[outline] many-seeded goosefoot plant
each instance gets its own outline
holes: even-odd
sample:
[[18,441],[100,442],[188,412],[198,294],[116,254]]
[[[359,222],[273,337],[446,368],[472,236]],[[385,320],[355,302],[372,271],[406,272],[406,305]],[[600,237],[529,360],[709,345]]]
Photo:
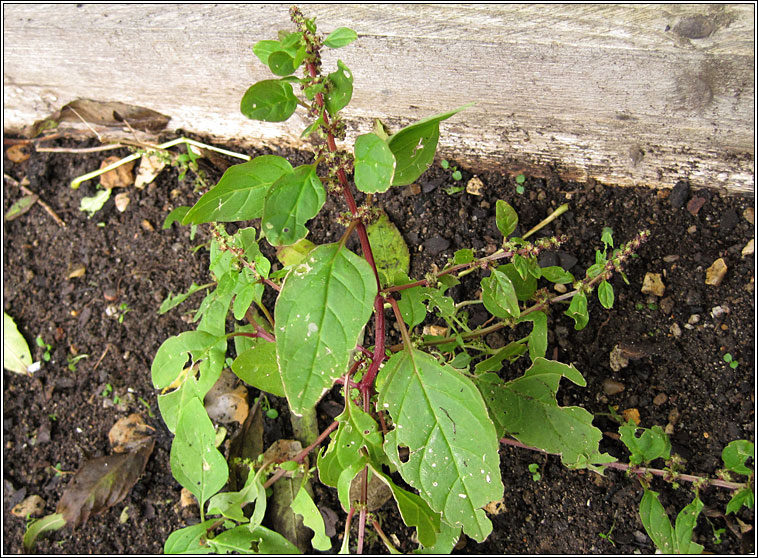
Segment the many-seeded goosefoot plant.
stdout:
[[[409,256],[399,232],[372,203],[373,195],[414,182],[433,162],[441,123],[467,107],[431,116],[389,135],[381,124],[357,138],[351,152],[337,144],[346,137],[340,112],[351,100],[354,78],[343,60],[332,73],[322,73],[321,49],[345,47],[358,37],[354,31],[341,27],[322,39],[314,22],[292,7],[290,16],[297,29],[257,43],[252,51],[278,78],[256,82],[242,97],[241,112],[249,118],[272,122],[285,121],[301,106],[314,121],[302,134],[320,138],[313,163],[294,167],[281,156],[265,155],[232,167],[192,208],[178,208],[168,218],[186,225],[213,224],[209,267],[216,284],[196,312],[197,329],[166,339],[155,356],[151,372],[163,419],[172,433],[171,466],[176,480],[197,498],[201,523],[175,531],[165,543],[166,552],[289,552],[298,550],[281,535],[262,526],[266,505],[266,488],[297,467],[304,479],[291,507],[315,532],[311,545],[320,551],[332,548],[319,513],[304,485],[313,472],[305,463],[306,455],[330,436],[328,447],[317,454],[316,468],[320,482],[336,488],[347,517],[342,551],[349,550],[350,523],[358,521],[357,552],[362,551],[367,523],[390,545],[367,507],[367,487],[372,476],[388,486],[405,523],[416,528],[419,543],[426,551],[449,553],[461,532],[482,542],[493,528],[482,507],[503,497],[498,442],[506,433],[521,444],[559,455],[566,467],[600,469],[615,458],[598,451],[601,432],[592,425],[592,414],[579,407],[559,407],[555,397],[561,377],[584,387],[586,381],[575,367],[547,359],[547,316],[552,304],[569,301],[567,312],[579,330],[588,323],[587,296],[595,289],[604,308],[613,306],[613,290],[608,280],[622,269],[648,235],[647,231],[614,250],[610,230],[605,230],[595,263],[579,281],[561,267],[539,267],[538,254],[556,248],[567,239],[551,237],[531,242],[512,236],[519,219],[513,207],[499,199],[496,204],[496,223],[504,238],[501,249],[482,257],[469,250],[459,250],[443,268],[418,280],[407,277]],[[285,464],[254,459],[241,490],[221,493],[229,477],[228,463],[216,447],[216,432],[202,401],[223,371],[231,337],[237,354],[230,367],[245,383],[286,399],[293,414],[314,420],[316,403],[336,384],[343,386],[345,409],[309,446]],[[315,246],[307,240],[307,222],[319,213],[328,194],[345,202],[344,233],[338,242]],[[464,274],[481,275],[481,299],[456,303],[447,292]],[[489,347],[483,337],[505,327],[528,328],[529,334],[498,349]],[[413,333],[430,312],[446,324],[447,334],[437,337]],[[506,382],[496,372],[523,356],[532,362],[522,377]],[[480,303],[493,317],[485,326],[469,328],[467,306]],[[284,267],[276,272],[258,246],[263,239],[278,250]],[[260,218],[260,231],[250,225],[230,235],[219,222],[249,222]],[[542,282],[572,284],[574,290],[552,298]],[[387,346],[388,321],[395,319],[403,343]],[[361,256],[349,250],[345,243],[353,233],[360,239]],[[277,291],[273,311],[263,303],[264,289]],[[399,487],[390,475],[397,472],[417,493]],[[367,194],[367,204],[357,205],[352,186]],[[234,331],[226,331],[229,311],[234,316]],[[165,307],[177,304],[188,296],[182,294]],[[302,67],[303,77],[292,75]]]

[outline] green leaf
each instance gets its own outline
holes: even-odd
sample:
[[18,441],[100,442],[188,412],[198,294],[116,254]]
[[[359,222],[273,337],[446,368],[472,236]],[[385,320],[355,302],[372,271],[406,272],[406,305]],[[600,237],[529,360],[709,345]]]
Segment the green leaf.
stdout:
[[27,342],[21,334],[11,316],[4,312],[3,329],[3,368],[21,374],[29,374],[28,368],[33,362]]
[[703,551],[703,546],[692,542],[692,535],[699,515],[704,505],[702,501],[696,495],[693,501],[680,511],[676,519],[674,530],[676,546],[676,552],[680,554],[699,554]]
[[739,474],[746,475],[750,475],[753,471],[746,466],[746,463],[749,458],[754,458],[754,444],[746,440],[734,440],[727,445],[722,452],[722,459],[727,469]]
[[351,43],[357,39],[357,33],[352,29],[345,27],[340,27],[331,32],[324,41],[324,45],[330,48],[341,48]]
[[508,264],[496,267],[497,270],[507,275],[513,286],[518,300],[523,301],[529,300],[537,290],[537,280],[533,276],[528,274],[524,277],[521,276],[513,263],[508,263]]
[[550,266],[541,268],[542,277],[553,283],[562,284],[574,283],[574,279],[573,275],[559,266]]
[[248,89],[241,100],[240,109],[243,115],[251,119],[272,122],[281,122],[287,120],[294,112],[297,106],[297,99],[290,84],[281,80],[265,80],[256,83]]
[[527,345],[522,342],[512,342],[500,349],[493,355],[475,365],[475,374],[478,375],[487,372],[500,370],[502,367],[502,363],[505,359],[512,363],[522,356],[527,350]]
[[408,247],[396,226],[390,221],[386,213],[381,212],[380,217],[372,223],[366,226],[369,242],[371,246],[376,267],[383,285],[389,285],[397,272],[408,273],[410,264],[410,256]]
[[187,206],[179,206],[172,210],[166,217],[163,222],[162,229],[169,229],[174,222],[181,224],[186,214],[191,208]]
[[411,184],[430,166],[433,161],[439,136],[439,123],[473,105],[468,104],[448,112],[432,116],[419,121],[403,129],[391,136],[388,142],[397,162],[392,185],[399,186]]
[[253,52],[264,65],[268,65],[268,59],[271,54],[281,49],[281,42],[274,40],[260,40],[253,47]]
[[37,538],[45,532],[54,531],[58,530],[67,525],[61,513],[56,513],[48,515],[36,520],[32,520],[27,526],[26,530],[23,536],[23,547],[25,552],[30,553],[33,551]]
[[191,353],[193,362],[209,357],[210,351],[218,342],[219,338],[204,331],[189,331],[176,336],[168,338],[159,348],[154,358],[151,369],[153,385],[157,389],[165,389],[175,382],[182,372]]
[[611,456],[599,453],[598,445],[603,433],[592,425],[593,416],[581,407],[559,407],[556,398],[560,380],[563,376],[581,387],[587,386],[585,380],[575,367],[538,357],[522,377],[505,383],[495,374],[489,373],[477,377],[476,382],[490,410],[490,414],[498,428],[498,435],[508,434],[527,445],[537,447],[547,452],[561,455],[562,463],[569,468],[583,468],[613,461]]
[[582,330],[587,324],[589,320],[586,295],[580,292],[575,295],[572,299],[568,309],[566,310],[565,314],[575,320],[575,330]]
[[[380,372],[383,388],[379,396],[379,408],[388,411],[395,427],[385,438],[385,451],[405,481],[412,485],[435,512],[441,512],[452,525],[462,525],[464,532],[479,542],[484,540],[491,531],[492,525],[481,508],[491,501],[501,499],[503,491],[499,470],[498,439],[482,398],[472,381],[449,366],[441,364],[430,355],[412,348],[392,356]],[[400,459],[399,448],[407,448],[410,454],[405,461]]]
[[437,535],[436,542],[431,546],[427,546],[414,550],[414,554],[429,554],[444,555],[451,554],[461,535],[461,527],[452,527],[443,521],[440,524],[440,531]]
[[36,202],[40,198],[35,194],[20,197],[11,207],[5,215],[5,220],[10,221],[26,213]]
[[614,293],[613,288],[608,281],[603,280],[598,287],[598,298],[602,306],[607,309],[612,309],[614,302]]
[[357,189],[367,193],[386,192],[392,184],[396,164],[395,157],[386,142],[382,138],[372,133],[357,136],[354,147],[355,159],[354,166],[355,170],[354,179]]
[[419,496],[399,487],[385,474],[373,465],[369,465],[372,472],[389,487],[397,505],[404,523],[408,526],[416,527],[419,542],[426,547],[430,547],[435,544],[441,528],[440,514],[433,512],[427,503]]
[[726,514],[732,513],[736,513],[744,506],[752,509],[754,505],[754,495],[753,490],[749,487],[745,487],[736,492],[729,501],[726,508]]
[[476,258],[473,250],[471,249],[460,249],[455,252],[453,256],[453,264],[458,265],[473,262]]
[[267,60],[267,65],[273,74],[282,77],[288,76],[294,73],[299,67],[305,56],[305,48],[304,46],[296,51],[294,55],[288,52],[281,50],[270,53]]
[[306,222],[317,215],[325,201],[325,191],[321,182],[316,173],[316,165],[303,165],[294,169],[292,173],[284,175],[272,185],[265,199],[262,220],[262,230],[269,242],[275,246],[290,245],[307,236],[308,230],[305,226]]
[[[620,440],[630,450],[630,464],[635,465],[643,463],[648,463],[658,458],[668,459],[670,457],[671,445],[668,437],[660,426],[656,425],[649,429],[639,427],[632,422],[627,422],[619,428]],[[639,438],[636,434],[640,430],[644,431]]]
[[162,303],[158,311],[159,316],[160,315],[164,314],[179,305],[196,292],[208,288],[214,284],[210,283],[202,285],[197,285],[194,281],[185,293],[180,293],[174,296],[171,292]]
[[277,259],[285,266],[293,266],[302,262],[306,257],[316,246],[314,243],[307,239],[302,239],[291,245],[281,247],[277,249]]
[[304,525],[312,530],[314,534],[311,541],[313,548],[320,551],[327,551],[331,549],[331,541],[326,535],[323,517],[305,488],[301,487],[291,504],[292,511],[297,514],[302,516]]
[[515,253],[512,258],[512,264],[518,273],[522,280],[526,281],[530,277],[529,270],[529,263],[527,259],[519,254]]
[[106,189],[99,190],[93,197],[83,197],[80,202],[80,211],[87,212],[88,214],[88,218],[92,218],[95,213],[101,209],[111,196],[111,189]]
[[512,234],[518,223],[518,215],[511,205],[502,200],[497,200],[496,205],[496,225],[505,238]]
[[201,400],[194,397],[186,403],[181,412],[170,454],[170,464],[174,478],[195,496],[202,509],[207,499],[220,490],[228,479],[228,468],[225,458],[215,447],[216,432]]
[[261,390],[283,398],[285,393],[276,358],[276,344],[260,339],[253,339],[251,347],[237,356],[231,367],[233,372],[246,383]]
[[612,237],[613,233],[613,229],[609,227],[604,227],[602,230],[601,240],[604,244],[610,246],[612,249],[614,246],[614,242]]
[[338,60],[338,70],[329,74],[328,78],[332,86],[324,96],[325,106],[330,115],[334,115],[348,105],[352,97],[353,87],[353,77],[352,73],[346,65],[340,60]]
[[207,554],[214,551],[207,544],[206,538],[208,530],[216,523],[217,519],[209,519],[204,522],[179,529],[171,533],[164,544],[164,554]]
[[547,317],[544,312],[540,311],[527,314],[519,319],[518,323],[529,321],[533,322],[533,327],[528,339],[529,354],[532,361],[539,357],[545,357],[548,342],[547,335]]
[[[247,479],[241,490],[234,492],[223,492],[215,494],[208,503],[208,514],[218,514],[241,523],[248,523],[250,527],[258,526],[263,520],[266,510],[266,492],[260,479],[263,469],[256,474],[249,473]],[[249,520],[245,515],[243,507],[255,501],[254,511]]]
[[[401,290],[401,297],[398,303],[401,314],[409,329],[411,329],[425,320],[427,313],[427,308],[423,301],[427,298],[428,288],[419,286]],[[408,281],[400,284],[404,284],[410,281]]]
[[199,199],[182,220],[183,224],[197,224],[215,221],[226,222],[251,220],[262,217],[265,197],[274,183],[284,176],[293,172],[292,166],[286,159],[272,155],[264,155],[247,162],[229,167],[217,184]]
[[249,525],[240,525],[221,533],[215,537],[207,540],[208,548],[218,554],[258,554],[267,555],[300,554],[298,548],[280,534],[263,526],[258,526],[253,528]]
[[288,401],[293,412],[298,414],[315,405],[334,380],[346,372],[358,339],[372,312],[377,289],[372,269],[366,261],[349,251],[341,244],[327,244],[315,248],[304,262],[295,267],[287,276],[282,286],[275,309],[277,358]]
[[650,537],[657,548],[664,554],[673,554],[676,550],[673,527],[665,511],[658,498],[658,493],[650,490],[645,490],[640,505],[640,518],[647,533]]
[[499,318],[518,318],[520,314],[520,310],[516,293],[510,278],[504,273],[494,268],[489,276],[481,280],[482,294],[482,300],[485,307],[490,313]]

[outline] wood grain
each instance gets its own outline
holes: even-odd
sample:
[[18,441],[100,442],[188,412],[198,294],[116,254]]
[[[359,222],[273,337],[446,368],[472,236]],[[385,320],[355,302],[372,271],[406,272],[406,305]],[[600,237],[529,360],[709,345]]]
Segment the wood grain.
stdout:
[[[315,15],[325,31],[344,25],[356,29],[361,39],[344,49],[326,52],[324,68],[332,68],[339,56],[354,72],[355,94],[346,112],[351,136],[367,131],[374,116],[397,128],[416,119],[477,100],[476,106],[443,123],[440,154],[483,168],[494,167],[513,174],[525,170],[583,180],[591,177],[605,184],[668,187],[685,177],[695,186],[723,189],[736,193],[754,194],[754,5],[420,5],[302,5],[305,15]],[[285,125],[251,122],[239,115],[239,99],[250,84],[271,76],[251,53],[253,43],[290,27],[286,5],[4,5],[4,128],[14,131],[80,97],[141,105],[171,116],[171,127],[259,143],[297,144],[306,122],[300,111]]]

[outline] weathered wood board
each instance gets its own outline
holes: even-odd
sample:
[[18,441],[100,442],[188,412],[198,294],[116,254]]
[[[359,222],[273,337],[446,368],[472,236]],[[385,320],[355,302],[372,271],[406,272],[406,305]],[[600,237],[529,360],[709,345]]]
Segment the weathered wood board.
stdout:
[[[341,58],[354,73],[355,94],[344,116],[353,124],[349,135],[366,132],[375,116],[395,127],[475,100],[478,104],[443,124],[440,153],[481,166],[498,166],[508,172],[551,172],[581,180],[590,177],[607,184],[668,187],[685,177],[696,187],[720,188],[736,193],[754,193],[755,124],[754,4],[636,5],[373,5],[302,5],[304,13],[318,17],[322,32],[348,25],[360,33],[358,42],[324,56],[327,70]],[[125,102],[150,108],[172,117],[171,127],[261,143],[297,143],[306,120],[296,114],[286,125],[251,122],[239,115],[239,100],[248,86],[271,75],[251,53],[252,44],[290,27],[286,5],[112,4],[4,5],[4,129],[16,130],[78,98]]]

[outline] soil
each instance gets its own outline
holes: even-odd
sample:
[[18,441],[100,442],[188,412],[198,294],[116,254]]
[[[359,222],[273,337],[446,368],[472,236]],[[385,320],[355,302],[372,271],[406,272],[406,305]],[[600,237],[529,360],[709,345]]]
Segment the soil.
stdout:
[[[63,229],[38,205],[3,226],[4,310],[10,314],[29,343],[35,360],[42,360],[44,350],[33,342],[39,336],[51,345],[50,358],[33,377],[3,372],[3,553],[21,553],[25,521],[9,512],[25,496],[40,495],[46,502],[44,513],[53,513],[68,479],[54,470],[75,471],[86,459],[110,453],[108,431],[119,418],[138,411],[155,430],[156,446],[143,475],[123,501],[76,530],[64,529],[39,540],[36,552],[47,554],[159,554],[169,533],[198,519],[179,507],[180,488],[169,470],[170,435],[160,419],[149,370],[154,354],[164,339],[193,327],[185,321],[199,298],[161,316],[156,310],[167,295],[207,281],[207,250],[193,250],[210,237],[203,226],[192,241],[188,227],[160,228],[171,208],[192,204],[198,195],[190,176],[180,181],[177,169],[166,170],[144,190],[125,189],[132,201],[122,214],[111,199],[92,219],[78,209],[82,197],[96,192],[93,180],[72,191],[69,180],[99,167],[101,160],[115,152],[87,154],[32,152],[27,162],[12,163],[4,147],[3,212],[22,195],[17,182],[28,177],[29,187],[67,223]],[[693,190],[685,198],[704,198],[697,214],[672,202],[669,191],[561,182],[557,177],[527,178],[521,195],[512,177],[500,172],[479,172],[484,194],[446,193],[447,188],[466,184],[475,169],[464,169],[461,182],[435,164],[413,187],[395,188],[376,199],[401,231],[411,251],[411,276],[422,277],[434,265],[441,267],[456,249],[473,248],[484,254],[495,250],[502,238],[494,225],[495,201],[504,198],[517,210],[524,232],[565,202],[571,210],[540,233],[569,235],[560,260],[578,277],[592,264],[603,226],[612,227],[615,240],[624,241],[646,227],[653,235],[628,270],[629,286],[615,276],[616,305],[608,312],[592,296],[589,325],[581,332],[556,308],[549,317],[549,356],[575,364],[588,381],[585,389],[563,382],[557,398],[562,405],[582,405],[596,416],[595,424],[608,434],[600,447],[625,461],[628,455],[613,435],[617,430],[608,409],[638,409],[643,427],[673,425],[672,450],[686,459],[687,472],[713,476],[719,468],[721,451],[733,439],[754,439],[755,305],[753,256],[741,257],[741,250],[754,235],[754,227],[743,215],[754,199]],[[563,468],[558,457],[502,446],[501,463],[505,494],[490,537],[482,544],[463,538],[455,552],[485,554],[650,554],[655,550],[639,519],[640,484],[623,473],[610,470],[604,475]],[[729,492],[711,487],[700,494],[711,514],[699,519],[694,538],[711,553],[753,553],[753,509],[723,518]],[[401,552],[413,551],[412,532],[403,525],[392,501],[377,512],[385,533],[396,536]],[[335,241],[343,229],[333,219],[344,208],[330,197],[324,215],[310,225],[313,242]],[[652,482],[671,518],[692,499],[688,486],[675,490],[658,478]],[[345,517],[331,488],[316,487],[316,504],[338,515],[333,551],[338,551]],[[291,434],[283,401],[270,397],[281,418],[266,421],[268,439]],[[614,373],[608,356],[617,344],[637,347],[637,359]],[[660,273],[666,288],[663,298],[644,294],[639,290],[646,272]],[[322,428],[341,410],[337,388],[318,405]],[[719,287],[704,284],[706,269],[721,256],[729,268]],[[476,281],[471,277],[452,291],[457,300],[476,298]],[[46,146],[77,148],[98,145],[96,139],[45,141]],[[213,182],[230,161],[202,165]],[[367,552],[387,553],[378,539],[369,536]],[[511,332],[503,330],[487,340],[494,345],[507,342]],[[607,396],[603,381],[617,381],[624,390]],[[534,482],[527,466],[538,463],[542,479]],[[728,351],[740,364],[732,369],[722,358]],[[74,355],[89,355],[70,366],[67,360]],[[713,530],[726,528],[718,545]],[[86,270],[80,277],[69,276],[80,265]],[[248,149],[250,156],[273,151]],[[305,160],[307,155],[275,152]],[[471,322],[485,319],[473,312]]]

